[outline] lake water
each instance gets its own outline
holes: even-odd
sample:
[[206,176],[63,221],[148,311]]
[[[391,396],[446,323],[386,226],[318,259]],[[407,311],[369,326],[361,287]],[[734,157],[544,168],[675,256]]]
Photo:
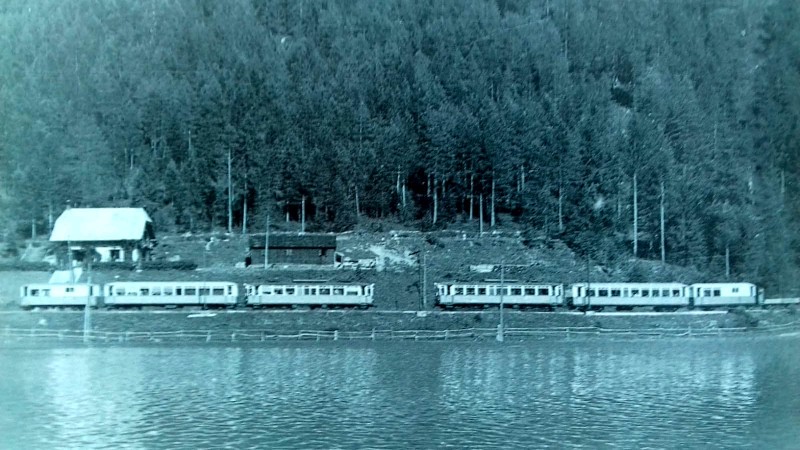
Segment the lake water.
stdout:
[[800,448],[800,337],[765,337],[756,338],[533,342],[521,343],[460,343],[446,342],[294,343],[246,346],[0,348],[0,448],[238,448],[721,448]]

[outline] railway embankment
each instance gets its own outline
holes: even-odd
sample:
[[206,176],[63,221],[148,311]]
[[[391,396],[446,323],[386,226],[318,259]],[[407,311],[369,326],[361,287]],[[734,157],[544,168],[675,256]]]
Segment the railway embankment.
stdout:
[[[239,336],[260,337],[343,336],[373,337],[390,335],[429,338],[455,336],[487,336],[500,323],[499,311],[423,311],[325,310],[303,311],[287,310],[273,311],[231,310],[209,311],[194,310],[112,311],[96,310],[91,312],[90,320],[92,336],[124,340],[131,336],[177,335],[211,341],[229,340]],[[586,334],[704,335],[732,329],[738,332],[800,329],[795,308],[775,310],[707,311],[686,311],[671,313],[584,313],[573,311],[542,312],[520,311],[506,311],[503,316],[504,327],[511,335]],[[12,339],[41,336],[80,336],[84,323],[84,311],[33,311],[0,311],[0,338]]]

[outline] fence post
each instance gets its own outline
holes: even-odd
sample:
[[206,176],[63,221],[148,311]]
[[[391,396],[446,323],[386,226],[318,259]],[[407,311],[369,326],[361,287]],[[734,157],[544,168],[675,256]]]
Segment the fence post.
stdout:
[[338,341],[338,330],[334,330],[334,341]]

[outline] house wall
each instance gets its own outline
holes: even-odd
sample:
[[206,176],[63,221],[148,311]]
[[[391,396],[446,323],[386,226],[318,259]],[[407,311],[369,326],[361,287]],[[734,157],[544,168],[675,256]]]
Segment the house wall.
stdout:
[[[325,265],[333,265],[335,249],[311,248],[269,248],[269,264],[302,264]],[[251,249],[252,264],[263,264],[264,260],[264,253],[263,249]]]

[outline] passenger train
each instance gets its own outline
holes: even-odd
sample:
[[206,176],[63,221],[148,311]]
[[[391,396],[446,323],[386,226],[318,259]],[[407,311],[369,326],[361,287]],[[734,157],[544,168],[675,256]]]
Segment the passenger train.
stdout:
[[[84,307],[88,304],[92,307],[103,306],[107,308],[176,307],[190,306],[205,308],[231,308],[239,305],[240,286],[233,282],[177,281],[137,281],[133,282],[112,282],[103,286],[96,284],[31,284],[20,287],[20,306],[25,309],[37,307]],[[255,308],[289,306],[322,307],[370,307],[373,303],[374,284],[325,284],[305,282],[298,284],[265,284],[259,285],[243,284],[244,305]]]
[[[242,306],[253,308],[300,307],[306,308],[325,307],[368,308],[374,304],[375,284],[367,284],[314,282],[298,280],[292,283],[243,284],[221,281],[117,281],[105,284],[31,284],[20,287],[20,306],[25,309],[38,307],[92,307],[121,308],[166,307],[232,308]],[[443,282],[434,284],[436,292],[436,305],[442,309],[465,308],[483,308],[497,306],[525,308],[602,310],[609,307],[618,310],[630,310],[634,308],[651,308],[657,311],[667,311],[688,308],[712,309],[717,308],[798,304],[800,299],[765,299],[754,284],[741,282],[729,283],[700,283],[688,285],[679,283],[598,283],[579,282],[568,285],[554,283]]]
[[502,305],[509,307],[542,307],[551,309],[555,307],[578,308],[601,310],[608,307],[620,310],[627,310],[639,307],[648,307],[658,310],[675,310],[682,307],[697,307],[707,309],[718,307],[756,306],[764,303],[755,285],[750,283],[701,283],[689,285],[678,283],[595,283],[581,282],[572,284],[567,288],[559,284],[536,285],[530,284],[506,283],[436,283],[437,305],[443,308]]

